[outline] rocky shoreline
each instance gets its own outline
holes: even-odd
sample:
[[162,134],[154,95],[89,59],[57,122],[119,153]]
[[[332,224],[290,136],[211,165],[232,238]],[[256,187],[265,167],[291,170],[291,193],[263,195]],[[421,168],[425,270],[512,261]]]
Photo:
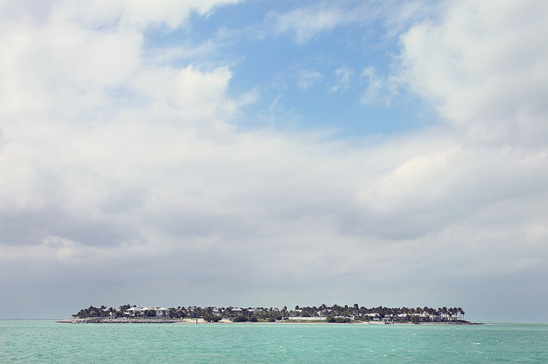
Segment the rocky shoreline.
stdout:
[[85,318],[81,319],[66,319],[58,321],[58,323],[84,324],[89,323],[110,323],[114,324],[137,323],[176,323],[189,322],[182,319],[132,319],[124,318],[120,319],[102,318]]

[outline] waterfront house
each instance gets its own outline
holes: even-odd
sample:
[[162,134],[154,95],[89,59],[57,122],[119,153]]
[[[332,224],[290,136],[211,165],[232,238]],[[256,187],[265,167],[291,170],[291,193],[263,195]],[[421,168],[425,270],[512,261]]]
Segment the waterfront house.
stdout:
[[242,316],[243,310],[241,308],[235,307],[230,309],[232,310],[231,311],[234,316]]
[[125,314],[131,317],[149,317],[164,318],[169,317],[169,310],[163,307],[156,306],[150,307],[145,307],[141,308],[135,306],[128,309]]

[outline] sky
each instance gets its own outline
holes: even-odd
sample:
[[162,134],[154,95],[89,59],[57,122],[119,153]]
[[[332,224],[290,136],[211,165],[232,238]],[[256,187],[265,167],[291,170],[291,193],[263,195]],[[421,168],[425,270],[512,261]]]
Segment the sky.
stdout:
[[463,307],[468,319],[479,321],[548,321],[548,41],[548,1],[398,1],[160,0],[152,2],[124,0],[20,0],[0,3],[0,318],[65,318],[90,305],[282,307],[357,304],[367,307]]

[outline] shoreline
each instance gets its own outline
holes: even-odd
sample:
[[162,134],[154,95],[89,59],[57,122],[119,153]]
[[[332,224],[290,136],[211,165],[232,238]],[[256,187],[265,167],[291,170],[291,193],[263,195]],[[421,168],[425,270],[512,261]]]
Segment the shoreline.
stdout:
[[286,320],[271,322],[266,321],[252,322],[233,322],[227,319],[223,319],[217,322],[206,322],[203,318],[195,319],[148,319],[142,318],[136,319],[120,318],[122,319],[100,318],[73,318],[57,321],[57,323],[82,324],[136,324],[220,324],[310,324],[315,325],[322,324],[331,325],[335,324],[368,325],[444,325],[484,325],[483,323],[463,322],[426,322],[416,323],[408,322],[382,323],[369,321],[363,321],[344,323],[329,323],[324,321],[318,322],[290,320]]

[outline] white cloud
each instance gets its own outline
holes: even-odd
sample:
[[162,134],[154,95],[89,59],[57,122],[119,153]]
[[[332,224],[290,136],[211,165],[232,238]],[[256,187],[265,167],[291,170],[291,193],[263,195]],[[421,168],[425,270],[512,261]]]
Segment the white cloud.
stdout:
[[117,24],[124,26],[138,27],[142,29],[151,24],[156,25],[165,25],[171,28],[175,28],[181,26],[193,12],[198,14],[207,16],[216,7],[227,4],[234,4],[240,2],[240,0],[205,0],[201,1],[185,0],[180,1],[176,0],[159,0],[154,2],[127,0],[92,0],[90,1],[82,1],[77,4],[63,1],[54,2],[52,8],[57,8],[64,16],[68,15],[74,18],[78,21],[98,28],[102,28]]
[[392,77],[384,78],[377,73],[374,67],[369,66],[363,69],[361,76],[361,78],[366,80],[367,86],[360,99],[361,103],[366,104],[382,104],[386,106],[390,105],[399,94],[398,90],[399,82],[396,77]]
[[270,20],[274,22],[275,30],[279,33],[290,31],[295,33],[297,42],[304,43],[308,41],[319,32],[330,31],[341,23],[347,21],[347,14],[343,8],[326,2],[323,2],[309,7],[299,8],[283,14],[273,13],[269,15]]
[[545,20],[548,8],[545,3],[530,1],[519,2],[509,1],[498,2],[495,10],[490,3],[478,3],[471,0],[455,3],[449,3],[440,22],[426,21],[414,26],[401,37],[403,47],[402,58],[407,70],[406,77],[413,90],[432,102],[442,117],[452,124],[465,127],[473,138],[479,141],[500,142],[540,142],[545,139],[548,128],[543,120],[548,116],[544,101],[545,87],[548,81],[548,67],[545,61],[548,57],[548,46],[539,35],[548,31]]
[[302,69],[298,71],[297,76],[297,81],[299,88],[304,89],[306,89],[317,84],[323,79],[323,75],[320,72],[316,71]]
[[[77,20],[85,13],[55,3],[47,10],[0,23],[0,45],[6,55],[0,59],[0,262],[0,277],[17,277],[30,291],[56,286],[64,298],[98,301],[97,295],[109,294],[115,305],[139,298],[160,299],[167,305],[182,304],[180,290],[166,290],[166,286],[193,291],[209,304],[254,304],[246,300],[264,294],[265,304],[301,304],[325,297],[326,287],[337,287],[331,299],[355,301],[357,285],[377,297],[389,298],[396,285],[412,280],[427,300],[463,300],[458,293],[447,293],[446,287],[488,278],[546,276],[546,240],[548,156],[545,140],[545,109],[541,101],[546,46],[528,38],[544,28],[534,13],[544,10],[541,4],[533,13],[526,5],[501,3],[496,18],[487,17],[487,5],[463,2],[450,7],[438,23],[426,21],[413,26],[401,39],[407,80],[411,88],[433,102],[449,124],[394,137],[351,142],[326,138],[326,132],[282,132],[270,127],[249,132],[238,131],[235,119],[242,107],[258,98],[257,88],[232,98],[227,95],[233,73],[229,66],[209,67],[197,62],[176,67],[166,62],[145,61],[141,23],[165,22],[169,27],[181,24],[190,10],[205,14],[215,5],[173,5],[172,12],[135,7],[119,1],[112,7],[94,7],[85,22]],[[391,81],[367,67],[361,75],[370,83],[363,101],[382,100]],[[313,15],[300,34],[302,42],[337,22]],[[477,127],[496,131],[502,125],[497,141],[513,138],[514,143],[477,143]],[[336,73],[336,91],[350,88],[354,69],[342,67]],[[527,22],[511,22],[512,36],[504,31],[509,18],[502,11],[531,15]],[[322,79],[318,73],[303,71],[300,86],[306,89]],[[21,291],[5,278],[0,282],[7,297],[19,297]],[[274,101],[271,114],[291,114]],[[123,12],[126,26],[112,15]],[[503,131],[510,126],[519,134],[510,136]],[[241,287],[235,291],[231,283],[240,281]],[[9,307],[35,300],[22,299]],[[517,55],[508,50],[521,46]]]
[[335,71],[336,82],[330,89],[331,92],[337,92],[341,91],[346,90],[350,87],[352,80],[351,78],[354,72],[352,68],[344,66],[339,68]]
[[380,19],[387,24],[387,36],[396,36],[412,23],[436,12],[437,8],[432,2],[423,0],[407,1],[403,4],[399,1],[386,1],[363,2],[357,5],[352,5],[352,3],[323,1],[319,3],[297,8],[284,13],[274,12],[269,13],[266,19],[267,24],[278,34],[289,32],[294,33],[295,39],[298,43],[306,43],[323,33],[327,33],[338,27],[353,25],[357,24],[365,28],[371,27],[374,22]]
[[[103,224],[108,220],[101,210],[122,211],[141,208],[150,194],[149,186],[135,182],[150,165],[170,163],[184,148],[176,145],[182,141],[206,135],[217,142],[233,129],[228,123],[238,107],[253,100],[250,92],[233,101],[225,95],[231,72],[227,67],[204,70],[192,65],[178,69],[163,65],[156,66],[143,60],[142,35],[140,29],[117,26],[104,30],[75,20],[80,11],[56,2],[42,12],[40,22],[25,21],[25,3],[11,10],[20,16],[3,22],[0,43],[7,52],[0,62],[0,85],[1,125],[0,168],[4,177],[0,181],[2,206],[1,211],[12,219],[14,235],[29,214],[35,213],[43,218],[25,243],[37,244],[43,234],[65,238],[62,234],[48,233],[60,225],[52,222],[48,215],[63,219],[70,214],[76,227],[88,218],[92,224]],[[114,240],[122,230],[114,228],[104,232],[103,236]],[[89,231],[77,235],[94,242],[101,234],[85,237]],[[19,241],[26,238],[9,235],[6,242]],[[168,139],[172,142],[162,149]]]

